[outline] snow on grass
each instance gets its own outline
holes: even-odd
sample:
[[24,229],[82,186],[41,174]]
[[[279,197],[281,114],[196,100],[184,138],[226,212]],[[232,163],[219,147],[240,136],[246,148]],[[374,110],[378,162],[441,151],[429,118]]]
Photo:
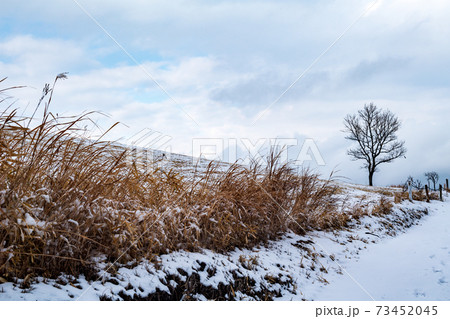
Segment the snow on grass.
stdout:
[[[83,276],[76,278],[62,276],[56,280],[37,278],[34,282],[0,283],[0,300],[114,300],[165,299],[188,300],[223,299],[242,300],[284,300],[371,299],[346,273],[357,280],[375,299],[397,300],[402,299],[448,299],[449,260],[448,231],[445,225],[450,225],[450,204],[437,202],[429,204],[421,202],[404,202],[394,206],[393,213],[383,216],[366,216],[353,222],[350,228],[338,231],[315,231],[302,236],[287,232],[281,239],[253,249],[238,249],[222,254],[206,250],[199,252],[178,251],[158,257],[156,262],[141,261],[137,266],[116,269],[105,262],[102,267],[109,270],[103,278],[86,280]],[[376,201],[379,194],[354,189],[349,191],[354,198],[361,195],[367,196],[369,201]],[[420,219],[428,209],[430,216]],[[406,230],[407,232],[397,237],[390,237]]]

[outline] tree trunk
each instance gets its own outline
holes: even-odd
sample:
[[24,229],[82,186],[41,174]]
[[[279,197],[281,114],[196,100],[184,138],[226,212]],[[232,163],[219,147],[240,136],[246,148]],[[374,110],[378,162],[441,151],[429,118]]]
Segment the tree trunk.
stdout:
[[373,179],[374,171],[369,171],[369,186],[373,186]]

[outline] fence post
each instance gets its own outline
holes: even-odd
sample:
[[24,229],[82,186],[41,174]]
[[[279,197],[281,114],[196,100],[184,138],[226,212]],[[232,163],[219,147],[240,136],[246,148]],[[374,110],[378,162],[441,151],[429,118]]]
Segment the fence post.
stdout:
[[408,181],[408,185],[409,199],[412,203],[413,200],[412,193],[412,185],[411,181]]
[[449,179],[446,179],[446,188],[448,192],[449,190]]
[[425,189],[427,201],[428,203],[430,202],[429,189],[428,185],[425,185]]
[[440,201],[443,201],[443,196],[442,192],[443,188],[441,184],[440,183],[439,187]]

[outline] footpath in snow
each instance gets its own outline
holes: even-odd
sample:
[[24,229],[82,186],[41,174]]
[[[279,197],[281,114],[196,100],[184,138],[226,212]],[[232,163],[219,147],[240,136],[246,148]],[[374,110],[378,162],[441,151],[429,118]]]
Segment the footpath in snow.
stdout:
[[359,260],[355,260],[345,265],[346,272],[354,278],[354,281],[347,275],[335,275],[326,279],[331,283],[310,296],[315,300],[377,300],[450,300],[450,202],[441,203],[435,202],[432,205],[434,209],[430,209],[430,215],[423,218],[420,223],[404,233],[392,238],[387,238],[375,245],[361,252]]

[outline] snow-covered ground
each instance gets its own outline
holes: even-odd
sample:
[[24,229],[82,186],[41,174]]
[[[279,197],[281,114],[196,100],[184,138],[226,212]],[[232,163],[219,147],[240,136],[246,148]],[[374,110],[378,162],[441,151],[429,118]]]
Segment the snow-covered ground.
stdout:
[[[38,278],[26,285],[20,280],[15,283],[0,283],[0,300],[195,300],[218,299],[249,300],[371,300],[372,296],[375,300],[450,300],[450,258],[450,202],[434,202],[430,203],[406,201],[395,205],[392,213],[381,216],[367,216],[353,222],[348,229],[337,231],[321,231],[311,232],[303,236],[288,233],[280,239],[252,249],[237,249],[229,253],[221,254],[206,250],[199,252],[180,251],[160,256],[158,262],[141,261],[138,265],[116,269],[105,263],[102,268],[110,270],[105,274],[100,271],[98,280],[63,276],[57,279]],[[348,191],[353,202],[357,202],[362,195],[366,203],[376,202],[380,195],[363,188],[348,185]]]
[[309,296],[317,300],[379,300],[450,300],[450,202],[435,202],[431,207],[429,216],[425,217],[419,225],[410,229],[405,233],[393,238],[388,238],[364,251],[360,255],[359,261],[344,263],[346,270],[353,278],[346,276],[331,276],[328,280],[330,284]]

